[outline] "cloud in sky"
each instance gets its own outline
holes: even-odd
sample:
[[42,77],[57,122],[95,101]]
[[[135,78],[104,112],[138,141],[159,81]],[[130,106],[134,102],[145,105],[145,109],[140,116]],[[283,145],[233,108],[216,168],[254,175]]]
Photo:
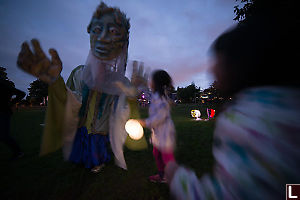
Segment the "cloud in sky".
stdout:
[[[146,66],[153,68],[162,68],[168,71],[172,76],[176,85],[185,86],[193,81],[203,88],[208,87],[212,80],[207,71],[208,67],[208,49],[216,37],[235,23],[233,9],[236,1],[222,0],[191,0],[187,1],[177,0],[166,0],[162,1],[156,0],[105,0],[108,5],[118,7],[127,14],[131,21],[129,52],[129,59],[144,61]],[[89,50],[89,36],[85,30],[99,1],[97,0],[53,0],[49,1],[43,0],[33,0],[19,1],[3,0],[0,3],[0,20],[1,32],[0,43],[0,65],[8,69],[8,76],[16,83],[16,87],[26,91],[30,84],[35,78],[25,73],[16,67],[16,59],[22,42],[34,38],[39,39],[45,51],[49,48],[56,48],[63,62],[63,68],[62,76],[66,79],[73,68],[80,64],[84,64]]]

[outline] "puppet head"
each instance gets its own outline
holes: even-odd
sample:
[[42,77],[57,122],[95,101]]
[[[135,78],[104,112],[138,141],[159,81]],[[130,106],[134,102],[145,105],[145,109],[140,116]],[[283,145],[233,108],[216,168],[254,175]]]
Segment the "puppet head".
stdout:
[[90,23],[87,28],[87,31],[90,35],[90,43],[91,51],[93,55],[102,60],[111,60],[118,57],[121,53],[124,48],[128,48],[129,33],[130,25],[129,20],[124,13],[119,10],[118,8],[108,7],[105,3],[101,2],[94,13]]
[[128,83],[128,80],[125,75],[127,60],[128,50],[129,30],[130,26],[129,21],[126,17],[126,15],[117,8],[108,7],[107,5],[102,2],[97,8],[86,31],[90,34],[90,47],[91,47],[82,75],[82,79],[84,82],[90,89],[103,92],[109,94],[121,94],[120,89],[114,84],[117,82]]

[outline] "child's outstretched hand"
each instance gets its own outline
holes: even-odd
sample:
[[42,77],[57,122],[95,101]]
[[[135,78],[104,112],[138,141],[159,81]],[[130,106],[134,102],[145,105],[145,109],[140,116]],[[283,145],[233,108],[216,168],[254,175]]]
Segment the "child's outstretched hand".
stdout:
[[136,120],[141,124],[142,127],[146,127],[146,123],[145,120],[139,119]]

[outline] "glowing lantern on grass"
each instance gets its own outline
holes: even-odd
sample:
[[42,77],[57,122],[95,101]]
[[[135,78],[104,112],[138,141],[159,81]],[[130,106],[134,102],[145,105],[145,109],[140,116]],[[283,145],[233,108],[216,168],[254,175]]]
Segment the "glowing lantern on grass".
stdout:
[[130,138],[135,139],[133,140],[138,140],[142,138],[144,133],[143,131],[143,127],[141,125],[137,120],[131,119],[127,121],[125,125],[125,129],[128,134],[129,134]]
[[215,115],[215,110],[213,109],[207,109],[207,111],[208,119],[212,119]]
[[197,120],[200,119],[201,113],[199,110],[191,110],[191,116]]

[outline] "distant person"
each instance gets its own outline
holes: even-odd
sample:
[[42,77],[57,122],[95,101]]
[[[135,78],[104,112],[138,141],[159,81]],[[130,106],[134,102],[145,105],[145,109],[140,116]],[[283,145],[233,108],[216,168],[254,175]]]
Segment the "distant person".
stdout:
[[172,79],[166,71],[158,70],[153,73],[150,84],[151,89],[153,93],[149,110],[149,117],[145,120],[139,120],[142,126],[148,128],[152,130],[151,140],[153,145],[153,153],[156,163],[158,171],[158,174],[149,177],[150,182],[162,183],[167,181],[164,177],[164,169],[168,162],[175,160],[173,152],[175,147],[175,130],[173,122],[171,118],[170,111],[170,106],[169,99],[167,93],[169,89],[173,88],[172,83]]
[[298,70],[296,51],[292,46],[299,43],[298,36],[288,21],[280,22],[279,18],[259,16],[251,19],[244,23],[237,26],[221,35],[214,43],[212,47],[216,60],[213,70],[219,86],[224,95],[232,96],[233,101],[227,105],[217,119],[214,134],[213,154],[215,159],[215,166],[212,175],[205,175],[198,179],[193,171],[180,166],[174,162],[170,162],[166,168],[166,176],[170,186],[170,190],[175,199],[244,199],[285,199],[286,184],[293,183],[300,183],[300,147],[300,82]]
[[[21,100],[25,97],[25,93],[24,92],[17,89],[10,85],[7,81],[3,80],[0,80],[0,89],[1,93],[0,104],[0,141],[6,144],[12,150],[13,154],[12,159],[15,159],[23,156],[24,154],[21,150],[15,139],[10,136],[10,123],[12,112],[12,106]],[[15,98],[12,97],[15,96]]]

